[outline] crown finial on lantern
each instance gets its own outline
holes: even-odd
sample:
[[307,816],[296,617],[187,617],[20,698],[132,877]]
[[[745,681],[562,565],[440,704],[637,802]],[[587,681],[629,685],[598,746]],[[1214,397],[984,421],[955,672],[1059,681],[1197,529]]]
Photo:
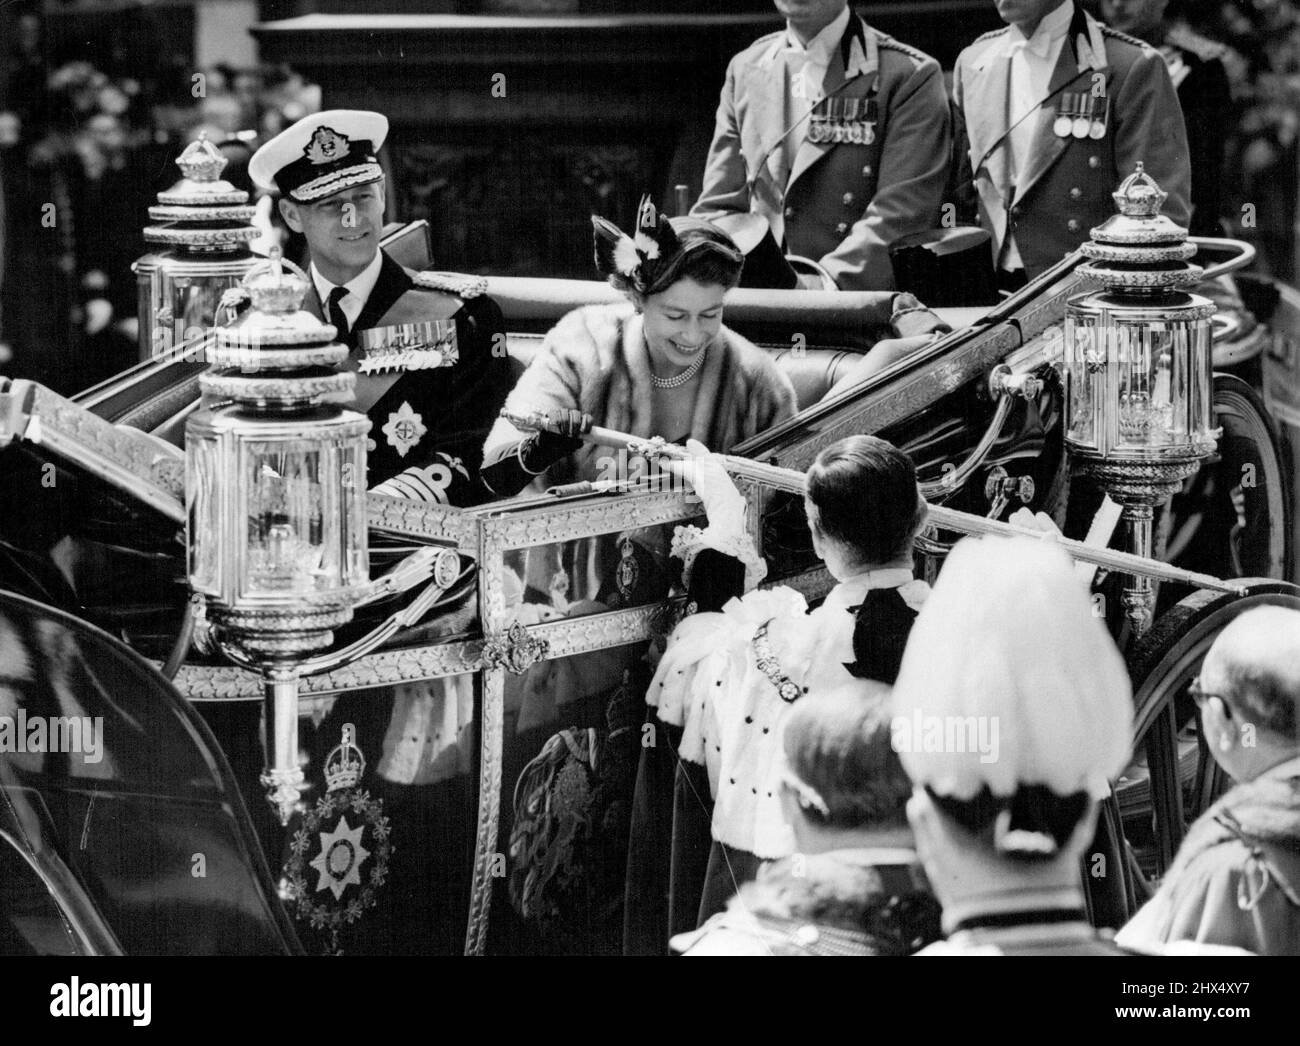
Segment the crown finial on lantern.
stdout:
[[207,138],[206,131],[202,131],[196,140],[190,143],[175,161],[185,177],[193,181],[209,183],[217,181],[228,162],[218,149]]
[[307,280],[300,270],[283,259],[282,250],[277,246],[271,249],[268,260],[252,269],[244,278],[244,284],[252,300],[254,309],[263,313],[282,314],[298,312],[301,308],[309,287]]
[[1169,194],[1162,190],[1151,176],[1145,172],[1143,163],[1139,161],[1133,174],[1129,175],[1112,195],[1118,211],[1122,214],[1132,217],[1155,217],[1159,215]]

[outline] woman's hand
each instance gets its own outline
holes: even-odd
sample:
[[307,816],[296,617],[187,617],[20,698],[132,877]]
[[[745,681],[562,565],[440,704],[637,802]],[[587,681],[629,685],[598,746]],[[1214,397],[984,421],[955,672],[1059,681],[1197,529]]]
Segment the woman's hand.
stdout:
[[556,409],[548,412],[546,416],[547,422],[545,432],[557,438],[570,441],[577,445],[581,444],[583,436],[592,430],[593,416],[573,409]]

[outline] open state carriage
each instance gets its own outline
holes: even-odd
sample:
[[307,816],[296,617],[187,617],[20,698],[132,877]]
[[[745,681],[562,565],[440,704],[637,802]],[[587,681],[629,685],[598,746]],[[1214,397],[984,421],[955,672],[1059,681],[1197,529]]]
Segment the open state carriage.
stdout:
[[[184,528],[196,498],[180,444],[213,340],[204,333],[69,401],[23,380],[0,385],[0,442],[6,490],[0,521],[0,714],[101,719],[98,760],[38,751],[0,751],[0,946],[19,952],[278,952],[315,951],[618,952],[644,898],[624,895],[631,860],[653,843],[633,836],[639,754],[657,738],[642,701],[653,645],[669,631],[685,600],[664,553],[664,531],[699,518],[699,502],[616,449],[611,480],[461,510],[367,496],[370,583],[352,621],[323,626],[310,602],[278,611],[293,634],[335,630],[331,646],[260,656],[208,621],[189,590]],[[954,540],[1025,505],[1053,516],[1077,553],[1101,565],[1093,599],[1128,656],[1137,701],[1134,763],[1117,784],[1084,877],[1095,923],[1119,926],[1170,862],[1187,825],[1226,785],[1203,745],[1187,688],[1216,633],[1239,612],[1264,602],[1298,607],[1295,461],[1300,449],[1300,297],[1288,288],[1242,279],[1259,326],[1215,318],[1212,386],[1186,393],[1210,406],[1218,441],[1178,475],[1152,467],[1120,481],[1067,441],[1071,361],[1080,323],[1066,303],[1093,288],[1076,253],[1001,305],[938,310],[953,330],[858,382],[852,371],[888,333],[893,294],[738,290],[730,296],[726,322],[772,352],[797,387],[799,414],[733,451],[750,527],[775,583],[819,599],[833,583],[811,553],[796,476],[826,444],[852,433],[877,433],[910,452],[935,511],[920,544],[918,571],[933,577]],[[507,315],[510,354],[523,366],[550,325],[574,306],[611,299],[610,288],[590,281],[492,279],[488,289]],[[382,725],[398,707],[424,709],[420,736],[438,740],[428,776],[395,788],[375,783]],[[1126,504],[1141,561],[1106,551],[1123,540],[1102,500],[1108,490]],[[390,248],[420,255],[419,225],[394,232]],[[1239,246],[1206,240],[1201,258],[1232,260]],[[1101,364],[1098,396],[1118,378]]]

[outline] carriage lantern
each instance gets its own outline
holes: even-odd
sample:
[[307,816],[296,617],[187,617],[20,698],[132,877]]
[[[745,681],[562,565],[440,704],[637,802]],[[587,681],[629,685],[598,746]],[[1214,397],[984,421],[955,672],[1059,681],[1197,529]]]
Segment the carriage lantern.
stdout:
[[186,424],[186,479],[190,586],[204,599],[218,644],[235,662],[260,670],[266,685],[270,763],[263,780],[285,824],[298,801],[303,778],[297,759],[297,662],[332,643],[332,630],[348,622],[368,578],[368,538],[365,498],[367,417],[341,405],[351,401],[356,376],[333,369],[349,355],[346,346],[334,343],[336,329],[299,308],[309,285],[301,271],[282,262],[277,251],[243,280],[252,306],[235,325],[217,328],[211,349],[214,368],[199,379],[205,405]]
[[149,208],[150,225],[145,227],[143,237],[154,249],[131,265],[137,276],[140,359],[161,355],[213,325],[223,292],[236,286],[260,259],[247,248],[259,233],[251,223],[256,208],[248,204],[248,194],[220,177],[228,161],[213,144],[203,137],[187,146],[175,162],[184,176],[171,188],[158,194],[156,205]]
[[[1065,439],[1077,469],[1091,478],[1122,507],[1132,553],[1151,557],[1153,509],[1168,500],[1214,450],[1220,430],[1213,428],[1211,322],[1216,307],[1207,299],[1183,289],[1201,279],[1204,269],[1189,263],[1197,248],[1187,241],[1187,231],[1160,213],[1167,195],[1139,165],[1113,195],[1119,212],[1095,229],[1082,249],[1089,260],[1077,271],[1103,284],[1101,289],[1072,298],[1066,310],[1064,367],[1068,391],[1065,408]],[[1128,618],[1139,633],[1149,627],[1155,602],[1151,579],[1131,577],[1122,596]]]

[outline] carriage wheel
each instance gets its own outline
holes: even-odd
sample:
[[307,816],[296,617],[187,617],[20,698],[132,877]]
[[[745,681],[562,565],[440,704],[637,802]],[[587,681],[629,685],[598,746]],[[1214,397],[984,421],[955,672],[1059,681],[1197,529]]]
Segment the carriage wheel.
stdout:
[[1215,456],[1198,471],[1172,501],[1166,525],[1167,545],[1163,558],[1177,566],[1221,576],[1289,578],[1291,562],[1288,485],[1281,448],[1261,397],[1249,384],[1230,374],[1214,375],[1214,407],[1217,423],[1223,429]]
[[[1140,903],[1167,869],[1190,823],[1220,795],[1228,783],[1200,737],[1199,718],[1188,690],[1208,650],[1223,628],[1244,611],[1260,605],[1278,605],[1300,610],[1300,587],[1269,579],[1243,579],[1244,597],[1200,589],[1158,617],[1151,630],[1130,649],[1127,660],[1134,688],[1135,716],[1135,761],[1117,783],[1107,822],[1111,837],[1109,846],[1100,832],[1099,845],[1107,854],[1107,864],[1120,869],[1124,882],[1089,883],[1095,922],[1114,926],[1132,914],[1133,903]],[[1123,844],[1114,839],[1116,823],[1122,826]],[[1128,911],[1119,911],[1121,896]]]

